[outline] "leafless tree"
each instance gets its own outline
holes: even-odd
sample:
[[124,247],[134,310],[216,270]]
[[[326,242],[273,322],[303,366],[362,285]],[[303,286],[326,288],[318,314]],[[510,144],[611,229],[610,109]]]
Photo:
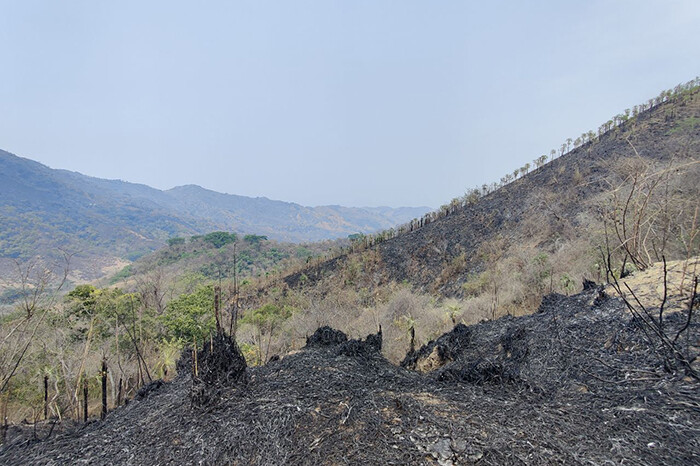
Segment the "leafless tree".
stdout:
[[0,395],[4,394],[13,378],[19,369],[41,326],[47,316],[54,306],[68,278],[72,254],[61,250],[63,265],[53,268],[37,258],[23,263],[16,259],[16,281],[14,285],[18,287],[19,297],[17,306],[19,312],[18,316],[7,321],[0,327]]

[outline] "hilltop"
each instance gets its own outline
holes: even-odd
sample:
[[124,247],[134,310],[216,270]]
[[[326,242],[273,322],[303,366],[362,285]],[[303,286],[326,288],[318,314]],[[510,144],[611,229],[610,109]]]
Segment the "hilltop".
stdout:
[[105,275],[104,267],[129,261],[163,246],[168,238],[203,234],[218,230],[263,235],[279,241],[304,242],[341,238],[360,232],[367,233],[392,227],[427,212],[429,208],[353,208],[338,206],[307,207],[288,202],[218,193],[194,185],[182,186],[163,191],[139,184],[89,177],[79,173],[52,169],[36,162],[0,150],[0,267],[7,269],[12,258],[26,259],[38,255],[48,258],[58,256],[57,247],[75,254],[72,265],[75,272],[85,280]]
[[171,238],[166,246],[142,257],[113,274],[97,282],[129,289],[136,283],[146,281],[150,275],[157,274],[174,287],[178,282],[186,288],[195,284],[209,281],[230,280],[235,276],[247,283],[252,279],[259,278],[285,270],[292,264],[303,263],[322,256],[332,249],[348,243],[348,239],[306,243],[287,243],[273,240],[264,235],[247,234],[243,235],[218,231],[206,234]]

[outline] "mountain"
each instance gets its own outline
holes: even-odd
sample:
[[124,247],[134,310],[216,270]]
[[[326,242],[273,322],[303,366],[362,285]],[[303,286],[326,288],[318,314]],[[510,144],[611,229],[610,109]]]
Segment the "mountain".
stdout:
[[305,207],[297,204],[261,198],[253,198],[219,193],[194,185],[185,185],[165,191],[168,206],[184,215],[204,219],[221,219],[225,225],[236,225],[236,231],[261,234],[277,240],[295,242],[342,238],[357,232],[373,232],[392,227],[421,215],[431,210],[427,207],[379,208],[353,208],[338,206]]
[[429,211],[427,207],[393,209],[389,208],[352,208],[337,206],[306,207],[293,203],[218,193],[192,184],[163,191],[139,184],[90,177],[74,172],[53,169],[31,160],[0,150],[0,261],[7,265],[10,259],[31,257],[35,255],[56,256],[57,247],[76,254],[74,263],[85,277],[100,275],[101,267],[120,259],[129,260],[163,245],[166,239],[176,236],[200,234],[218,230],[265,235],[275,240],[299,242],[339,238],[358,232],[366,233],[389,228]]

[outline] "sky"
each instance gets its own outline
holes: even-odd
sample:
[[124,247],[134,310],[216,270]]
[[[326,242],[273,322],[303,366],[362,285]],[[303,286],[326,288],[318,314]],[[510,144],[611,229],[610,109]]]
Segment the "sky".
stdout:
[[0,0],[0,148],[45,164],[94,176],[146,184],[161,189],[192,183],[221,192],[289,201],[311,206],[335,204],[350,206],[439,206],[481,184],[496,181],[513,170],[629,108],[700,74],[700,0],[479,1],[348,0],[154,1]]

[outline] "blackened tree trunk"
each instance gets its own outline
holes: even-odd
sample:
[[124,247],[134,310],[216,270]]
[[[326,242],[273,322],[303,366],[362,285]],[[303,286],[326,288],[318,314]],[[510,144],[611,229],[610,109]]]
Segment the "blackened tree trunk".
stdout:
[[44,378],[44,420],[48,420],[48,375],[45,375]]
[[214,308],[216,327],[217,335],[221,333],[220,307],[221,291],[220,286],[215,286],[214,291],[215,291],[214,304]]
[[88,383],[87,379],[83,379],[83,421],[87,423],[88,417]]
[[121,377],[120,376],[118,387],[117,397],[116,402],[116,406],[114,407],[118,407],[121,406],[122,400],[123,381]]
[[102,404],[101,419],[105,418],[107,414],[107,367],[106,360],[103,359],[102,364],[101,378],[102,386]]

